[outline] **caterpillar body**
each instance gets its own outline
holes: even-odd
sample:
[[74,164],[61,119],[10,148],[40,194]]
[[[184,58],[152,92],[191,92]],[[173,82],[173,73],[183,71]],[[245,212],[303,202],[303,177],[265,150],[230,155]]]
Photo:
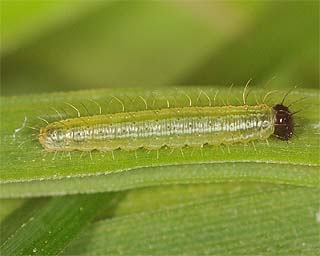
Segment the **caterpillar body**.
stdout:
[[90,151],[94,150],[105,151],[111,151],[119,148],[129,151],[141,148],[152,150],[167,146],[173,148],[180,148],[186,146],[199,147],[205,144],[214,145],[240,143],[247,143],[254,140],[264,140],[273,135],[283,140],[289,140],[293,134],[293,124],[292,115],[288,108],[282,104],[278,104],[273,107],[263,104],[252,106],[232,106],[198,107],[194,106],[186,107],[167,108],[156,110],[145,110],[133,112],[125,112],[110,114],[71,118],[54,122],[40,129],[39,140],[46,151]]

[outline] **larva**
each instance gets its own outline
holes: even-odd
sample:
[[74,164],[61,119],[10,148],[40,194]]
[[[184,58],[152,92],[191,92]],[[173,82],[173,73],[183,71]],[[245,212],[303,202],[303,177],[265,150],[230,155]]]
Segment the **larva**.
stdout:
[[180,148],[186,146],[199,147],[205,144],[214,145],[238,143],[247,143],[254,140],[264,140],[273,135],[283,140],[289,140],[293,134],[293,122],[292,115],[288,108],[281,103],[271,107],[265,104],[260,104],[253,106],[214,106],[200,107],[194,106],[170,108],[155,110],[146,110],[134,112],[126,112],[111,114],[72,118],[51,123],[40,130],[39,139],[46,151],[90,151],[94,150],[105,151],[110,151],[121,148],[128,151],[143,148],[152,150],[167,146],[173,148]]

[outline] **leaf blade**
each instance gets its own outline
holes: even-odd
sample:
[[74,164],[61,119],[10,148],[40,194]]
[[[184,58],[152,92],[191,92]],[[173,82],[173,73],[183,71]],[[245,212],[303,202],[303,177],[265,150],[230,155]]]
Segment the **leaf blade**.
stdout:
[[[83,195],[59,197],[52,198],[44,205],[40,204],[36,204],[31,200],[27,203],[26,207],[36,209],[31,213],[32,217],[28,218],[21,226],[17,228],[17,220],[6,220],[0,224],[8,226],[6,235],[7,235],[0,247],[2,255],[52,255],[60,253],[65,247],[101,210],[112,206],[114,202],[110,199],[113,197],[109,194],[95,194],[93,195]],[[18,209],[18,213],[25,214],[25,206],[21,209]]]
[[[211,184],[211,193],[180,204],[177,202],[169,207],[165,207],[165,203],[158,209],[148,209],[147,201],[154,200],[151,189],[144,190],[146,201],[142,204],[146,207],[141,212],[124,215],[96,222],[82,233],[65,251],[65,255],[75,254],[80,255],[87,255],[91,254],[100,255],[139,255],[144,254],[161,255],[165,254],[176,255],[186,254],[191,255],[210,255],[217,254],[221,255],[266,254],[316,254],[319,249],[318,237],[319,233],[319,225],[316,221],[316,214],[319,209],[318,196],[320,192],[319,188],[309,188],[289,186],[281,186],[267,185],[262,188],[258,186],[247,190],[239,189],[230,194],[224,193],[213,197],[215,186]],[[130,198],[130,205],[135,206],[141,199]],[[86,242],[86,246],[80,249],[80,244]],[[163,187],[155,193],[163,193]],[[244,185],[238,184],[242,189]],[[177,195],[178,189],[173,195]]]
[[[97,113],[99,104],[103,109],[104,113],[112,113],[122,111],[122,106],[119,102],[115,102],[113,96],[122,100],[126,111],[136,111],[145,109],[145,103],[138,97],[143,97],[155,108],[162,108],[167,107],[167,102],[171,102],[171,106],[189,106],[188,96],[192,98],[193,104],[208,105],[208,99],[200,94],[199,88],[180,88],[176,89],[163,89],[155,91],[132,89],[128,89],[124,94],[122,90],[108,90],[86,91],[5,98],[1,100],[1,116],[5,118],[1,130],[1,143],[8,146],[0,150],[2,161],[0,182],[6,189],[1,190],[0,197],[17,197],[50,195],[104,191],[107,187],[98,180],[103,176],[110,188],[114,185],[114,190],[121,190],[120,183],[111,184],[108,180],[116,179],[117,175],[132,184],[135,180],[130,180],[131,172],[139,173],[141,168],[146,171],[139,176],[131,176],[140,179],[149,176],[147,168],[159,169],[152,174],[156,176],[152,185],[156,185],[156,177],[161,175],[166,166],[173,166],[177,176],[184,165],[205,164],[211,164],[213,171],[211,182],[226,181],[225,174],[228,178],[229,173],[219,172],[219,164],[225,164],[226,169],[233,163],[252,163],[252,170],[255,164],[261,164],[262,170],[256,172],[244,171],[247,167],[240,169],[238,175],[233,173],[232,179],[239,180],[245,176],[248,180],[269,182],[268,177],[268,165],[275,164],[274,178],[270,182],[318,186],[319,162],[319,116],[316,108],[306,109],[303,115],[297,117],[297,123],[303,126],[296,128],[298,138],[293,139],[288,143],[270,138],[269,145],[263,141],[256,141],[255,146],[242,144],[215,147],[209,146],[194,148],[187,147],[182,149],[184,155],[178,150],[173,152],[167,148],[163,148],[158,152],[141,149],[129,152],[121,150],[114,151],[114,160],[110,152],[91,152],[84,156],[79,152],[56,155],[52,153],[45,153],[37,140],[37,134],[31,135],[35,130],[26,129],[13,140],[12,135],[17,128],[21,127],[21,123],[25,116],[29,117],[30,126],[35,129],[46,125],[36,117],[43,116],[49,120],[55,120],[59,117],[52,107],[61,111],[62,105],[69,118],[76,115],[75,109],[66,109],[65,102],[70,102],[79,108],[85,102],[89,113]],[[303,90],[293,92],[287,100],[291,102],[306,96],[311,107],[319,105],[318,90]],[[207,94],[213,97],[219,89],[220,93],[216,104],[222,104],[224,96],[230,98],[228,90],[216,88],[206,89]],[[183,183],[188,180],[188,173],[184,172],[186,176],[185,181],[183,176],[171,177],[169,172],[158,180],[158,185],[166,179],[170,185],[178,179]],[[241,97],[242,90],[234,89],[234,94],[229,104],[239,104],[236,99]],[[263,96],[266,92],[261,91],[255,91],[255,97],[250,97],[250,101],[253,105],[256,97]],[[279,93],[272,99],[273,103],[281,102],[283,93]],[[305,102],[297,102],[294,109],[305,108]],[[72,186],[72,182],[81,182],[81,187]],[[97,183],[101,187],[96,186],[93,176],[97,176]],[[125,189],[134,187],[123,184]],[[281,179],[280,174],[286,175]],[[51,193],[56,184],[57,188]],[[88,100],[94,98],[94,102]],[[256,176],[259,172],[260,178]]]

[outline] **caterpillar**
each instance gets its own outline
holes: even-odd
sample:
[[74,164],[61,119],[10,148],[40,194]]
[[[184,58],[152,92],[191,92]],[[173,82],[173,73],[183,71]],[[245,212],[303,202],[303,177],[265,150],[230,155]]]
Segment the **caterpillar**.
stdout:
[[39,141],[47,152],[60,151],[90,151],[94,150],[103,151],[111,151],[119,148],[128,151],[144,148],[150,150],[159,149],[164,146],[179,148],[186,146],[195,147],[203,146],[204,144],[215,145],[239,143],[246,143],[256,140],[264,140],[273,135],[282,140],[288,140],[292,137],[294,130],[293,115],[285,104],[281,103],[271,107],[265,104],[234,106],[210,106],[202,107],[194,106],[182,107],[166,108],[155,110],[144,110],[133,112],[123,112],[111,114],[89,116],[65,119],[51,123],[40,129]]

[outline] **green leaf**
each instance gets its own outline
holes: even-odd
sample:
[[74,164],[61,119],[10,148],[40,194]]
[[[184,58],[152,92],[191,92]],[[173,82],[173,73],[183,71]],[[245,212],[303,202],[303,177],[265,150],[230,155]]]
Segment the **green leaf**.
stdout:
[[[22,203],[12,211],[10,215],[6,216],[1,222],[1,232],[0,243],[1,245],[12,235],[21,227],[23,227],[30,218],[34,218],[34,215],[38,215],[37,214],[49,200],[49,198],[34,198],[32,199],[24,199],[24,202]],[[8,207],[7,199],[2,199],[2,207]],[[16,198],[15,201],[20,201]],[[10,199],[13,200],[14,202],[14,199]]]
[[[302,114],[295,115],[296,129],[294,138],[287,143],[272,137],[268,142],[258,141],[253,144],[222,146],[208,146],[196,148],[184,147],[182,151],[163,148],[158,152],[141,149],[134,151],[117,150],[113,152],[114,159],[111,152],[93,152],[85,154],[77,152],[55,154],[45,152],[37,139],[38,128],[47,125],[36,117],[46,118],[49,122],[59,119],[59,115],[55,110],[72,117],[77,115],[76,111],[64,103],[68,102],[78,108],[82,115],[98,113],[100,105],[104,113],[122,112],[122,105],[114,97],[123,102],[126,111],[144,110],[146,106],[141,97],[145,98],[149,108],[158,108],[179,106],[189,106],[189,96],[193,104],[208,105],[208,98],[197,88],[181,88],[177,89],[164,89],[153,91],[135,89],[119,90],[104,90],[49,94],[5,98],[1,98],[1,114],[3,121],[1,128],[1,144],[7,146],[0,149],[2,162],[0,173],[2,189],[0,194],[1,198],[69,194],[89,192],[115,191],[138,187],[183,183],[242,181],[254,181],[311,186],[319,186],[319,116],[317,108],[319,99],[317,90],[294,90],[285,101],[294,103],[292,111],[303,110]],[[222,104],[229,100],[231,104],[240,104],[237,99],[242,97],[241,90],[233,88],[231,97],[227,89],[221,89],[214,104]],[[248,103],[253,104],[265,95],[266,91],[256,91],[251,92]],[[271,106],[281,101],[285,92],[279,92],[271,97],[268,102]],[[212,101],[218,88],[204,89]],[[26,116],[28,121],[26,127],[13,136],[15,130],[22,126]],[[308,97],[302,102],[302,97]]]
[[[15,199],[0,199],[0,222],[15,210],[21,206],[27,199],[19,199],[13,198]],[[0,238],[1,240],[1,236]]]
[[34,199],[30,200],[22,207],[9,216],[1,225],[3,231],[1,235],[1,254],[6,255],[52,255],[57,254],[62,251],[71,240],[103,209],[107,209],[111,210],[116,201],[117,197],[112,194],[95,194],[93,195],[83,195],[59,197],[48,199]]
[[129,192],[126,199],[119,203],[113,218],[99,221],[88,227],[65,251],[65,255],[199,255],[316,255],[319,251],[319,234],[320,230],[319,217],[319,188],[308,188],[283,185],[279,186],[263,184],[234,184],[209,185],[151,188]]

